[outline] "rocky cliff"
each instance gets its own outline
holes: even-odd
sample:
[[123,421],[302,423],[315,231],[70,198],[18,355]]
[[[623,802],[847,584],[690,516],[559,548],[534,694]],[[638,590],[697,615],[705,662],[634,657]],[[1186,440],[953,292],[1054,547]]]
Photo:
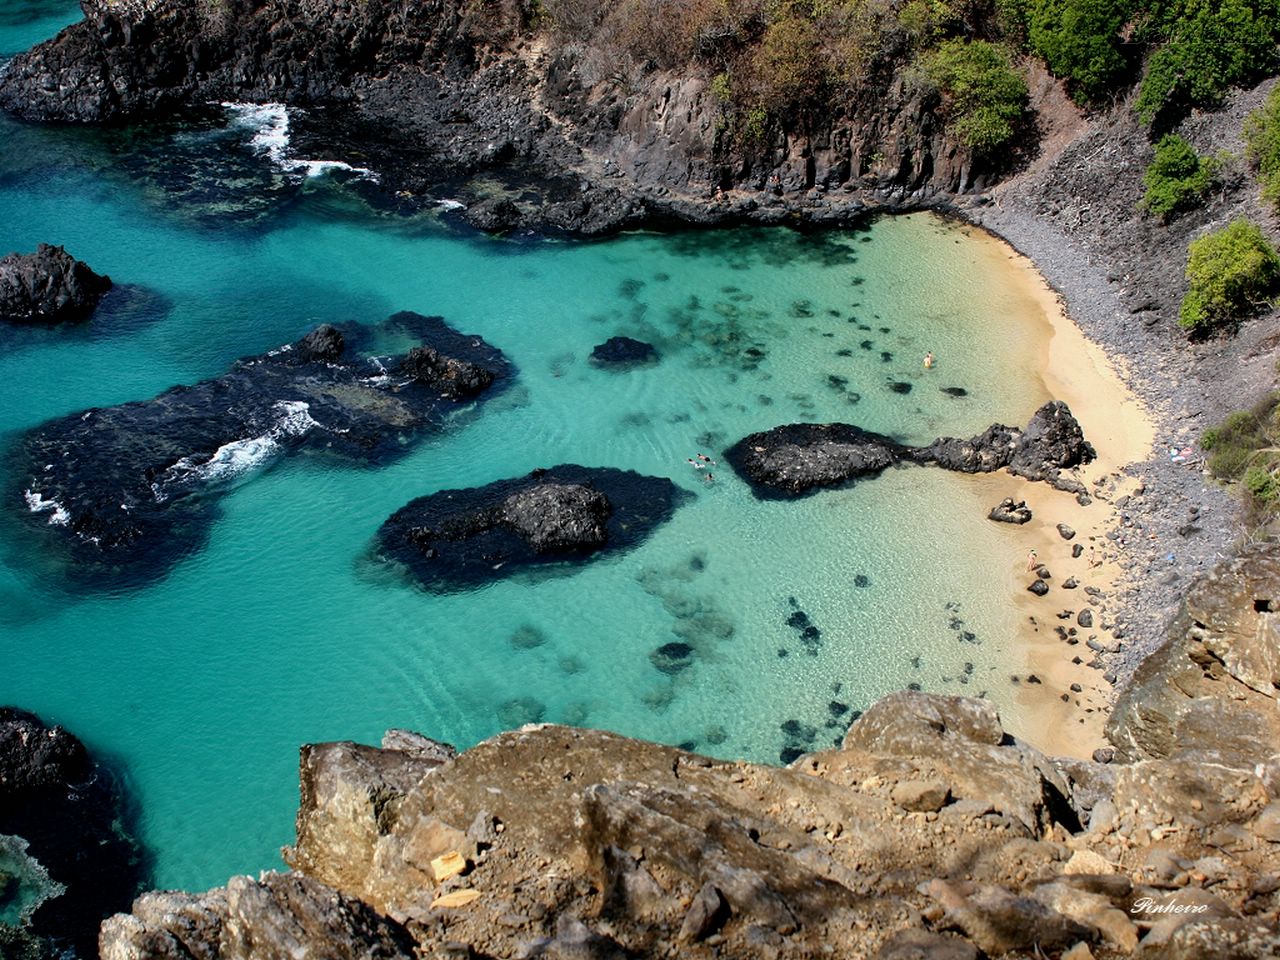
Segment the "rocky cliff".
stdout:
[[430,957],[874,957],[880,959],[1018,957],[1255,958],[1280,955],[1280,760],[1275,750],[1278,641],[1270,607],[1280,585],[1280,555],[1274,547],[1232,562],[1196,587],[1166,649],[1145,668],[1117,711],[1110,731],[1117,744],[1113,763],[1053,759],[1006,734],[989,702],[903,691],[878,702],[853,724],[839,749],[804,755],[785,769],[722,761],[596,731],[537,725],[500,735],[461,754],[421,737],[393,730],[379,749],[346,742],[303,747],[297,842],[284,853],[294,872],[242,878],[207,894],[150,893],[102,927],[103,960],[143,958]]
[[885,69],[805,117],[785,115],[746,144],[727,135],[724,97],[713,90],[714,68],[695,60],[675,65],[619,63],[593,43],[554,42],[548,30],[531,28],[537,5],[472,3],[461,0],[81,0],[86,19],[9,63],[0,75],[0,108],[30,120],[117,123],[187,112],[221,101],[283,102],[300,109],[292,131],[316,153],[378,171],[389,191],[404,199],[424,193],[463,196],[473,223],[490,230],[526,224],[587,235],[664,219],[722,222],[750,219],[778,222],[791,214],[785,197],[834,197],[821,216],[843,218],[875,205],[916,206],[984,183],[993,165],[975,161],[941,122],[937,95],[892,66],[893,51]]

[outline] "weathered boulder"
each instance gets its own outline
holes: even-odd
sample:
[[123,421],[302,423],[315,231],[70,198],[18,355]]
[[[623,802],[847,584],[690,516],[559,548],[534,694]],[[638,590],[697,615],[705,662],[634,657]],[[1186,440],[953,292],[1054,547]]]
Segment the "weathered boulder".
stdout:
[[414,955],[414,941],[403,927],[362,903],[301,874],[270,873],[258,880],[245,876],[232,878],[226,888],[194,898],[179,894],[148,894],[141,898],[131,915],[116,916],[103,924],[99,942],[101,960],[122,960],[143,956],[160,960],[186,960],[193,957],[221,960],[295,960],[300,957],[323,957],[327,960],[410,960]]
[[354,355],[364,333],[356,326],[344,332],[326,324],[278,350],[237,361],[225,375],[189,386],[174,387],[151,400],[79,412],[44,423],[28,432],[16,447],[17,489],[9,490],[9,504],[27,515],[29,531],[66,561],[66,576],[87,585],[127,585],[157,577],[202,543],[216,514],[219,495],[274,459],[306,447],[355,462],[375,463],[400,457],[417,441],[446,427],[451,412],[485,383],[491,396],[512,377],[513,370],[502,354],[479,338],[454,332],[440,318],[400,312],[387,321],[387,327],[426,342],[422,352],[404,361],[423,374],[404,381],[388,376],[379,361]]
[[96,273],[66,252],[63,247],[40,243],[33,254],[12,253],[0,259],[0,321],[18,324],[49,325],[67,322],[78,322],[88,319],[112,285],[110,278]]
[[442,491],[410,502],[385,521],[375,538],[374,558],[402,566],[420,584],[434,590],[468,589],[532,568],[553,569],[609,551],[627,549],[642,541],[654,528],[668,519],[687,495],[669,480],[615,469],[564,465],[534,471],[526,477],[500,481],[475,489]]
[[656,363],[659,358],[658,352],[652,344],[624,336],[615,336],[594,347],[591,353],[591,361],[598,365],[610,367],[626,367]]
[[749,481],[758,496],[791,496],[806,493],[815,488],[840,485],[876,475],[902,458],[907,448],[888,437],[845,424],[791,424],[747,436],[726,451],[725,457],[734,470]]
[[940,696],[914,691],[902,691],[883,698],[866,711],[847,732],[841,749],[881,758],[896,758],[912,761],[918,771],[921,763],[928,761],[930,779],[946,786],[955,800],[978,799],[1020,824],[1030,835],[1039,836],[1056,817],[1072,816],[1069,803],[1070,789],[1062,775],[1042,753],[1007,736],[992,703],[972,698]]
[[994,521],[1022,525],[1032,520],[1032,512],[1024,500],[1015,502],[1012,498],[1006,498],[989,512],[988,518]]
[[11,707],[0,707],[0,864],[5,907],[17,904],[26,921],[24,934],[47,943],[50,957],[70,948],[84,956],[91,956],[100,922],[116,910],[124,909],[136,894],[142,876],[139,847],[127,831],[124,797],[114,774],[94,762],[80,741],[60,726],[46,726],[36,715]]

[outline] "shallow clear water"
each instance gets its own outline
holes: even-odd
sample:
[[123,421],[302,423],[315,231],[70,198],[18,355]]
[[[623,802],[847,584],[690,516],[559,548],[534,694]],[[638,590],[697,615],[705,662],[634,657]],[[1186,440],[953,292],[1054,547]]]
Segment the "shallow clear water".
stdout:
[[[117,595],[70,596],[45,579],[42,564],[0,533],[0,697],[68,726],[128,770],[159,887],[200,887],[277,863],[276,848],[291,839],[299,743],[336,738],[375,742],[387,726],[409,727],[462,746],[534,717],[611,729],[720,755],[776,762],[785,747],[821,747],[843,733],[830,702],[857,708],[913,681],[931,690],[1005,695],[1015,613],[987,599],[1007,595],[1018,566],[965,479],[918,468],[793,502],[761,502],[725,467],[706,485],[685,458],[720,451],[747,433],[793,420],[845,420],[913,442],[1024,420],[1045,397],[1033,365],[1018,361],[1031,348],[1036,306],[993,243],[926,214],[880,221],[867,231],[807,237],[776,229],[633,236],[597,243],[515,242],[463,236],[432,221],[375,215],[320,178],[295,189],[260,163],[246,190],[269,181],[280,195],[251,223],[219,201],[148,179],[136,144],[118,135],[0,124],[0,251],[56,241],[115,279],[150,291],[79,330],[2,335],[0,357],[0,442],[57,414],[139,398],[223,371],[232,359],[293,340],[319,321],[377,322],[400,308],[435,314],[505,350],[521,370],[517,387],[390,467],[370,471],[296,457],[246,479],[227,497],[207,547],[154,586]],[[378,524],[409,499],[441,489],[481,484],[559,462],[622,467],[673,478],[696,496],[638,549],[558,576],[502,582],[471,593],[435,597],[388,578],[362,560]],[[594,369],[586,359],[593,345],[617,333],[655,342],[662,363],[625,374]],[[180,163],[228,150],[226,134],[158,132],[145,139],[147,155]],[[37,22],[0,21],[0,50],[14,50],[57,24],[66,4],[36,4]],[[654,668],[650,651],[677,638],[695,647],[695,665],[673,678]],[[800,608],[822,632],[819,645],[806,645],[786,620]],[[815,729],[812,740],[783,733],[787,720]],[[941,358],[935,371],[920,368],[926,349]],[[239,160],[253,167],[241,130]]]

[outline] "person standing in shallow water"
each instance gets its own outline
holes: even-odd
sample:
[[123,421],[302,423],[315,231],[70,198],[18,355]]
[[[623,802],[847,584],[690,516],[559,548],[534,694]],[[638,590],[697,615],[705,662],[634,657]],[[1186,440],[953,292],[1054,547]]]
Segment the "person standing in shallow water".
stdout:
[[923,365],[925,369],[932,369],[935,362],[933,353],[931,352],[927,352],[923,360]]

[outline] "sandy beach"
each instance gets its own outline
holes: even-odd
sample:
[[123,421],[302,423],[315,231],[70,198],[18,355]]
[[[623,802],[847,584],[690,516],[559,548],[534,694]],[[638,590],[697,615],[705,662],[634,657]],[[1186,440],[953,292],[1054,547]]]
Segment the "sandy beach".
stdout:
[[[1074,495],[1003,472],[968,478],[978,509],[986,511],[1007,497],[1028,503],[1034,518],[1024,525],[1000,524],[1009,540],[1010,569],[1003,572],[1015,585],[1009,600],[1018,608],[1022,627],[1013,645],[1018,657],[1010,663],[1010,676],[1018,676],[1016,700],[1023,709],[1004,720],[1013,733],[1052,755],[1087,758],[1104,743],[1103,730],[1113,690],[1102,669],[1089,666],[1097,652],[1087,644],[1114,645],[1088,590],[1109,593],[1121,572],[1125,557],[1105,536],[1119,520],[1113,502],[1139,483],[1121,473],[1127,465],[1148,459],[1156,434],[1152,418],[1100,347],[1088,339],[1066,313],[1062,301],[1029,260],[1000,239],[975,228],[973,235],[992,244],[991,255],[1009,261],[1009,283],[1020,285],[1027,302],[1026,315],[1043,327],[1042,348],[1034,359],[1043,380],[1045,399],[1065,400],[1097,452],[1097,459],[1079,471],[1079,477],[1093,495],[1090,504],[1082,506]],[[1025,589],[1037,576],[1026,569],[1030,550],[1050,572],[1048,595],[1039,598]],[[1088,629],[1078,625],[1079,612],[1090,608],[1094,625]],[[1076,533],[1069,541],[1056,528],[1063,523]],[[1062,585],[1073,579],[1078,583],[1073,590]],[[1075,636],[1061,636],[1074,627]]]

